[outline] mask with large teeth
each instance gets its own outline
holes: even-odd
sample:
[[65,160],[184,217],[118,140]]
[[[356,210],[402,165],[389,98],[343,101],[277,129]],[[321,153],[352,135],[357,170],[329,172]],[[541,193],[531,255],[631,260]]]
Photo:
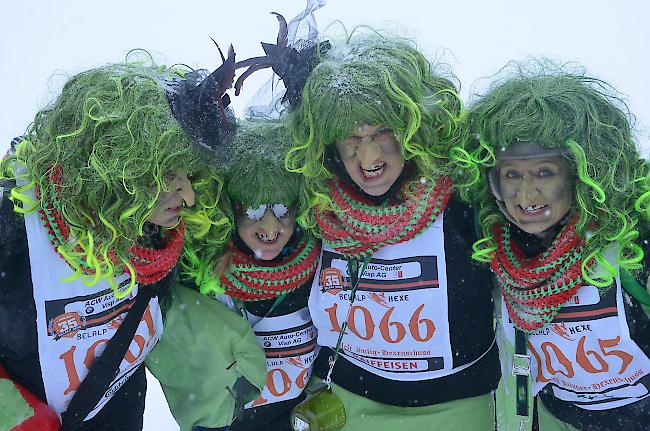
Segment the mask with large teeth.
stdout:
[[536,205],[532,205],[524,208],[522,207],[523,210],[527,212],[535,212],[547,207],[547,205],[545,204],[540,204]]
[[270,243],[275,241],[280,235],[279,231],[275,233],[271,234],[261,233],[256,233],[257,238],[261,241],[264,242]]
[[[506,147],[502,147],[495,155],[497,162],[506,160],[527,159],[548,158],[558,156],[565,156],[571,153],[567,148],[545,148],[534,142],[526,141],[517,141]],[[510,222],[517,223],[515,219],[510,214],[506,208],[500,185],[498,167],[493,167],[488,172],[488,181],[490,189],[496,200],[497,206],[504,215]],[[544,206],[535,205],[522,208],[523,211],[528,212],[538,211]]]
[[368,177],[372,177],[377,176],[382,172],[384,167],[386,166],[386,162],[380,162],[382,163],[377,163],[368,168],[364,168],[364,167],[361,168],[364,174],[364,176]]
[[543,236],[551,228],[564,220],[570,213],[572,207],[574,194],[571,169],[566,160],[567,152],[566,148],[545,148],[534,142],[518,141],[496,153],[496,165],[489,172],[489,185],[496,199],[496,203],[506,218],[527,233]]

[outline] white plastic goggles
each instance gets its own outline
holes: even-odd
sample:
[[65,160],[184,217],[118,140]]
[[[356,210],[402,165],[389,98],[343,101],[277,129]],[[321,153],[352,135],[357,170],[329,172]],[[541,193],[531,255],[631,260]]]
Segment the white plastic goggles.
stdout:
[[281,203],[275,204],[263,204],[256,208],[248,207],[244,212],[247,218],[253,221],[260,221],[264,216],[268,208],[272,208],[271,209],[274,215],[277,219],[281,219],[286,217],[289,212],[289,207]]

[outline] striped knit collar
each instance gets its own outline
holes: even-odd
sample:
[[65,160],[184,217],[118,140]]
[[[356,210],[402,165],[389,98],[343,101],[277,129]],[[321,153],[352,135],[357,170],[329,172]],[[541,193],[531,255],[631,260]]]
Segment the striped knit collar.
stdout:
[[363,259],[386,246],[408,241],[433,224],[439,215],[443,212],[452,193],[452,180],[447,177],[439,177],[432,181],[422,178],[406,182],[395,197],[381,205],[376,205],[368,198],[336,178],[330,182],[330,192],[334,208],[323,211],[315,210],[315,216],[325,244],[348,258]]

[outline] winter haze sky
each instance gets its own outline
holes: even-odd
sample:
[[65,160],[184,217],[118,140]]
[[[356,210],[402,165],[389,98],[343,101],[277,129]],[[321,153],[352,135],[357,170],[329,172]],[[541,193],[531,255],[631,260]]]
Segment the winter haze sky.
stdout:
[[[213,69],[221,63],[209,35],[224,47],[233,42],[239,60],[261,54],[260,41],[274,42],[278,24],[269,11],[279,11],[289,20],[304,8],[307,0],[241,0],[229,2],[217,0],[174,2],[167,0],[118,0],[97,2],[82,0],[0,0],[0,49],[3,65],[0,70],[3,99],[0,118],[0,155],[4,153],[11,138],[24,132],[36,111],[55,98],[66,77],[86,69],[121,60],[131,48],[144,48],[151,52],[159,64],[185,63],[193,67]],[[490,79],[478,81],[495,73],[510,60],[520,60],[533,56],[543,56],[565,62],[574,61],[586,67],[589,73],[610,83],[622,93],[636,119],[635,134],[643,148],[650,149],[650,93],[646,84],[650,67],[650,27],[647,22],[650,12],[650,3],[643,0],[550,0],[543,1],[485,0],[329,0],[327,5],[316,12],[320,30],[338,18],[350,29],[360,23],[382,28],[399,26],[418,42],[419,46],[431,59],[444,51],[444,58],[462,84],[461,94],[466,101],[471,93],[483,89]],[[168,414],[160,390],[151,384],[144,430],[166,431],[179,429]],[[238,112],[269,75],[258,73],[247,81],[242,95],[232,103]]]

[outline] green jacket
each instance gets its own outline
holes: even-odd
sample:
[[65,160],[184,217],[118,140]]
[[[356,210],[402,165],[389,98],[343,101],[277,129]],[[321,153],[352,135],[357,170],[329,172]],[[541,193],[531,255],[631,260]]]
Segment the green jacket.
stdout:
[[163,337],[147,358],[146,366],[160,382],[172,413],[182,431],[191,431],[196,425],[208,428],[216,428],[230,425],[238,407],[257,397],[265,382],[267,370],[265,356],[248,322],[220,302],[181,285],[175,285],[172,289],[165,317]]

